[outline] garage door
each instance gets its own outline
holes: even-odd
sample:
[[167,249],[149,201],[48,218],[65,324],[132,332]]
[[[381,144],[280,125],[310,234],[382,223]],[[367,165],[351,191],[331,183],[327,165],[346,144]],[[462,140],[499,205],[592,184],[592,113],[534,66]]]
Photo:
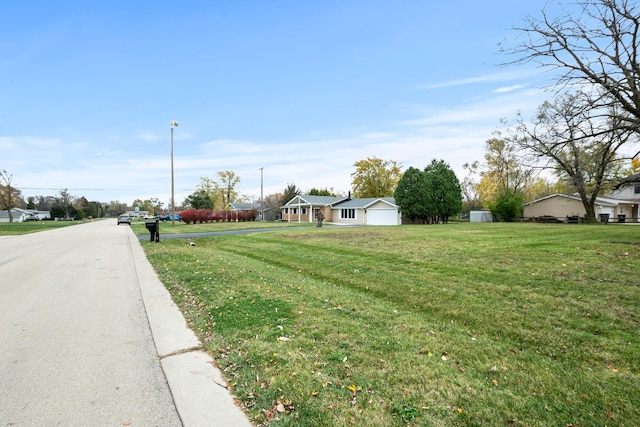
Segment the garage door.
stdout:
[[367,209],[367,225],[398,225],[397,214],[397,209]]

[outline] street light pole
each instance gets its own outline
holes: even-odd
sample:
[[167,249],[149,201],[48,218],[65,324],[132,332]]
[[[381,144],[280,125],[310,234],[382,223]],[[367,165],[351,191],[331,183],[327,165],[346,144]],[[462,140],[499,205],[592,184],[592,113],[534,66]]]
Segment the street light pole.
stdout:
[[261,212],[261,221],[265,222],[264,221],[264,207],[263,188],[263,171],[264,167],[262,167],[260,168],[261,174],[261,196],[260,200]]
[[173,152],[174,154],[173,141],[174,127],[179,126],[179,122],[175,120],[170,120],[171,150],[171,208],[172,226],[176,225],[175,224],[175,205],[174,182],[174,161]]

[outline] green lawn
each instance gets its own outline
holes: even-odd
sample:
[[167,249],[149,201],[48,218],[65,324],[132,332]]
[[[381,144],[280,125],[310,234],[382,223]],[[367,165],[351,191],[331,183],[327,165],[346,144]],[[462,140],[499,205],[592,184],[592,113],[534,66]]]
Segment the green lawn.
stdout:
[[0,222],[0,236],[17,235],[25,234],[56,228],[78,224],[78,221],[32,221],[28,222],[15,222],[11,223]]
[[[214,223],[192,224],[187,224],[179,221],[172,225],[171,221],[165,222],[159,221],[161,239],[164,234],[201,233],[201,232],[222,231],[259,228],[272,228],[313,226],[316,224],[306,222],[302,223],[274,222],[258,222],[254,221],[244,222],[224,222]],[[137,219],[132,222],[131,227],[136,235],[145,234],[149,233],[145,226],[145,221],[142,219]]]
[[474,426],[497,425],[536,426],[636,426],[640,424],[640,225],[464,224],[420,226],[296,229],[257,234],[199,239],[193,247],[184,240],[165,240],[159,243],[142,242],[149,258],[190,323],[222,369],[254,424],[280,426]]

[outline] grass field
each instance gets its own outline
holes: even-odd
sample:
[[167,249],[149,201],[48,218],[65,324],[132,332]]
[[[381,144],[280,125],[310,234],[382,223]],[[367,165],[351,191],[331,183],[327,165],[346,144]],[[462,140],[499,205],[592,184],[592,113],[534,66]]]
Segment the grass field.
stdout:
[[[262,228],[302,227],[315,225],[307,222],[303,223],[273,222],[258,222],[254,221],[242,222],[222,222],[216,223],[188,224],[178,221],[173,225],[169,222],[163,222],[159,221],[160,231],[160,235],[169,234],[196,233],[215,231],[226,231],[243,229]],[[150,233],[145,226],[145,221],[141,219],[132,221],[131,228],[137,235]]]
[[20,222],[6,223],[4,222],[0,223],[0,236],[17,235],[25,234],[56,228],[78,224],[80,222],[74,221],[34,221],[30,222]]
[[640,226],[611,225],[465,224],[422,226],[296,229],[257,234],[198,239],[193,247],[184,240],[166,240],[159,243],[142,242],[148,256],[190,324],[215,358],[254,424],[278,426],[475,426],[498,425],[535,426],[636,426],[640,424]]

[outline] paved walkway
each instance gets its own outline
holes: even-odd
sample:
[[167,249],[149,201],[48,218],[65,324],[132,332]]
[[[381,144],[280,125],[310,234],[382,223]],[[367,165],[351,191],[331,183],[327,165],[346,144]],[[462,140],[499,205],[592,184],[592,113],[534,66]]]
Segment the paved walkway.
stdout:
[[208,355],[199,349],[199,342],[186,326],[183,318],[146,259],[138,241],[129,227],[116,225],[115,221],[106,220],[20,236],[0,238],[0,426],[250,426],[246,416],[241,412],[224,386],[224,381]]

